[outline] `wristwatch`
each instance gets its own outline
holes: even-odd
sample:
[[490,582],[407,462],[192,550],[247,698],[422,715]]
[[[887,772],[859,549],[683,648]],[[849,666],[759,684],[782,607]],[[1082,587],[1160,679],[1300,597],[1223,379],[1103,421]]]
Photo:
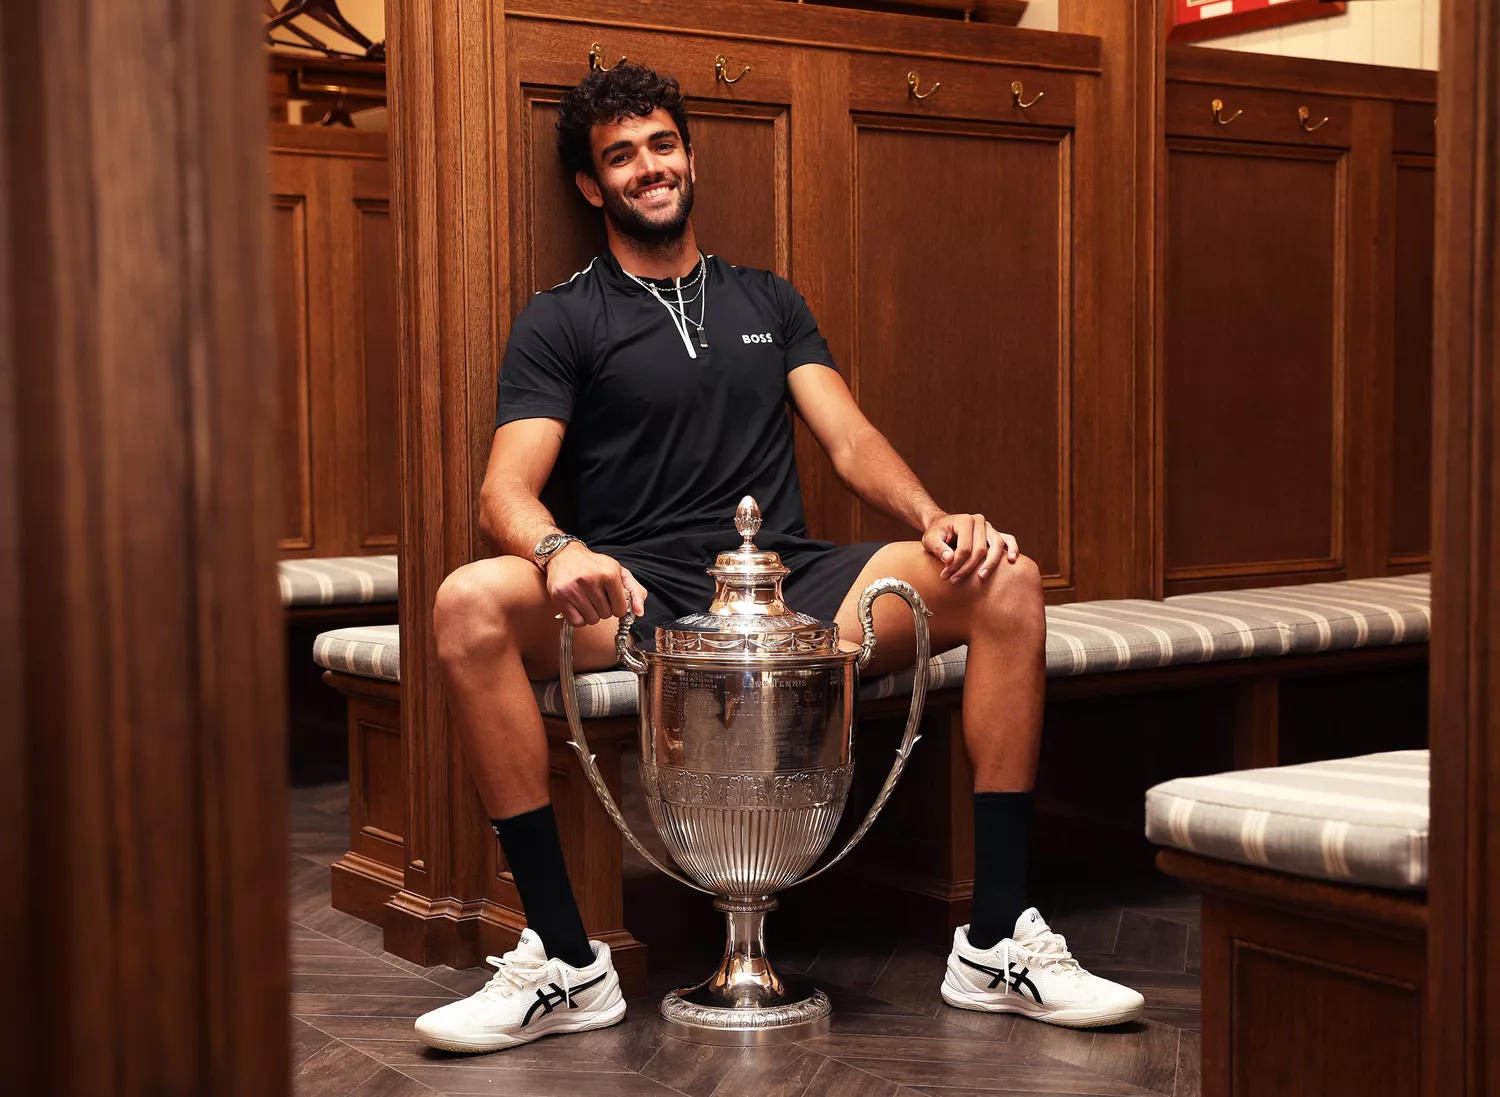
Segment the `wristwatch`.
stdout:
[[574,536],[558,532],[554,532],[543,537],[536,545],[533,550],[533,558],[538,567],[545,573],[549,560],[567,544],[571,542],[583,543],[580,539]]

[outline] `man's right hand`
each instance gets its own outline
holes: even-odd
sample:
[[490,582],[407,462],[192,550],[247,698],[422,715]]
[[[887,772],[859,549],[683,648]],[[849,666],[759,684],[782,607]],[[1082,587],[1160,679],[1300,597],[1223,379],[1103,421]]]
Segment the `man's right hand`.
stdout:
[[629,608],[638,616],[642,614],[648,593],[627,569],[611,557],[593,552],[580,542],[569,542],[548,561],[545,576],[549,595],[568,621],[576,627],[596,624],[602,619],[622,617]]

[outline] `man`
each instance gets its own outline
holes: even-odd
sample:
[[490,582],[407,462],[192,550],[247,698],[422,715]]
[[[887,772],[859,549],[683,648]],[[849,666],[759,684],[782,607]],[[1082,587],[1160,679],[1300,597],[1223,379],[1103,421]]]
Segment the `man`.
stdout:
[[[930,610],[933,651],[969,644],[963,722],[974,775],[976,877],[972,924],[956,931],[942,989],[944,1000],[959,1008],[1016,1013],[1065,1025],[1089,1026],[1133,1020],[1144,1006],[1140,994],[1084,972],[1025,897],[1025,860],[1044,693],[1045,616],[1038,568],[981,515],[945,512],[857,408],[802,297],[783,279],[699,254],[690,218],[695,174],[688,122],[676,82],[636,65],[591,74],[559,103],[559,150],[585,198],[604,213],[609,249],[566,283],[534,296],[513,327],[500,373],[496,433],[481,495],[481,523],[505,555],[468,564],[451,575],[438,593],[434,619],[438,653],[468,763],[511,868],[530,926],[485,989],[419,1018],[417,1032],[431,1046],[460,1051],[493,1051],[552,1033],[603,1027],[621,1019],[625,1008],[606,945],[587,939],[570,889],[548,793],[547,745],[529,680],[556,676],[559,611],[577,628],[573,645],[580,670],[611,667],[618,617],[633,609],[642,640],[659,624],[707,608],[713,587],[704,569],[725,546],[737,501],[750,493],[762,506],[758,546],[778,552],[791,571],[783,586],[790,606],[858,635],[857,594],[878,576],[895,575],[918,589]],[[868,505],[908,523],[921,539],[903,543],[836,546],[806,536],[788,402],[827,451],[842,482]],[[905,607],[884,601],[876,605],[877,653],[868,673],[896,671],[911,660],[912,626]],[[538,497],[555,469],[571,492],[577,523],[563,531]]]

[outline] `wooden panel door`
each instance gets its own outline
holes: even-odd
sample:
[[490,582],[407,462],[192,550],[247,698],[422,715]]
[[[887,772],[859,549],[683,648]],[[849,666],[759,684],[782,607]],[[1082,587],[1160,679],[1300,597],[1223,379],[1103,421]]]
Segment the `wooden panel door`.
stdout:
[[1169,140],[1163,397],[1164,557],[1168,593],[1186,583],[1270,582],[1299,574],[1338,573],[1343,568],[1344,506],[1345,149],[1176,138]]
[[1429,565],[1431,486],[1432,372],[1434,284],[1435,173],[1433,156],[1398,155],[1395,160],[1395,206],[1394,413],[1391,428],[1392,463],[1388,565],[1394,568],[1423,568]]
[[[992,67],[896,58],[884,63],[862,59],[851,75],[854,337],[852,379],[857,401],[941,504],[950,509],[981,513],[1015,537],[1039,565],[1051,589],[1072,587],[1072,509],[1070,504],[1072,188],[1071,78],[1054,74],[1032,88],[1049,96],[1031,109],[1048,123],[1032,125]],[[860,540],[913,540],[915,531],[866,507],[859,507],[855,535]],[[922,100],[911,96],[907,74],[917,73]]]

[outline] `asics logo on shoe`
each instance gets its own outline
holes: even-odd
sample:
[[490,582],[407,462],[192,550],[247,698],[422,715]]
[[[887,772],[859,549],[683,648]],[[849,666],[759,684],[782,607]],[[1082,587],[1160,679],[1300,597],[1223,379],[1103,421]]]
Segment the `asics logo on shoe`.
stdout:
[[565,990],[554,983],[549,983],[550,991],[539,988],[536,991],[537,1001],[530,1006],[520,1025],[524,1028],[530,1021],[539,1007],[545,1010],[543,1016],[550,1014],[559,1005],[565,1002],[569,1008],[577,1008],[576,995],[580,992],[588,989],[604,980],[609,972],[606,972],[585,983]]
[[1018,973],[1014,961],[1008,961],[1006,970],[1002,970],[977,963],[960,955],[958,959],[966,965],[992,976],[988,989],[996,989],[1003,980],[1009,980],[1009,989],[1019,994],[1028,991],[1031,998],[1039,1005],[1044,1004],[1035,985],[1029,978],[1029,967],[1022,967]]

